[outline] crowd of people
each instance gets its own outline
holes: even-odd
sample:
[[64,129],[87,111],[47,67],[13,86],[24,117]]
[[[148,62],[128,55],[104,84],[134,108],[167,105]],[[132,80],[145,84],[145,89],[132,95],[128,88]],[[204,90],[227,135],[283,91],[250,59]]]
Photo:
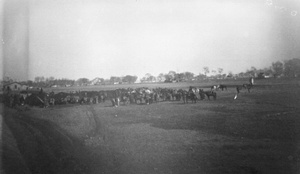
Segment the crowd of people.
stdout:
[[163,101],[183,101],[184,103],[193,102],[197,102],[197,100],[203,100],[206,96],[209,100],[211,96],[216,100],[216,92],[211,90],[207,91],[194,87],[190,87],[188,90],[184,89],[160,88],[156,88],[152,89],[145,87],[133,89],[131,88],[121,88],[113,90],[87,91],[82,91],[62,92],[56,93],[52,92],[48,93],[42,90],[34,92],[31,91],[11,92],[4,94],[4,102],[7,106],[12,107],[19,105],[27,105],[32,106],[47,107],[56,105],[71,104],[91,104],[104,103],[109,100],[112,104],[112,106],[118,107],[121,103],[122,105],[137,104],[148,104],[155,103]]
[[[181,101],[184,103],[188,103],[190,102],[195,103],[199,100],[204,100],[206,97],[209,101],[212,97],[215,101],[217,97],[216,90],[227,90],[227,86],[222,84],[213,86],[208,90],[204,91],[203,89],[196,87],[191,86],[187,89],[157,88],[152,89],[145,87],[133,89],[134,88],[121,88],[113,90],[87,91],[81,91],[61,92],[57,93],[51,92],[44,92],[42,88],[38,91],[31,91],[11,92],[9,91],[3,95],[4,97],[4,102],[7,106],[12,107],[19,105],[27,105],[32,106],[47,107],[56,105],[71,104],[92,104],[105,103],[106,101],[110,101],[112,105],[116,107],[120,106],[120,104],[124,105],[135,104],[148,104],[155,103],[163,101]],[[253,78],[249,78],[249,84],[245,84],[235,87],[238,95],[243,88],[247,89],[249,93],[253,86],[254,82]]]

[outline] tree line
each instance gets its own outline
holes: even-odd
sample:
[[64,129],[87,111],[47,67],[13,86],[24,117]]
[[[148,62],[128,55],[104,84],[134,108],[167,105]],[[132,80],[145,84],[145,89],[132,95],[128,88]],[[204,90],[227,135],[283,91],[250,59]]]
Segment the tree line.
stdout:
[[[147,72],[144,77],[140,78],[141,83],[162,82],[174,82],[195,81],[199,81],[207,79],[214,79],[237,78],[245,78],[254,77],[258,78],[273,77],[284,77],[293,78],[300,77],[300,58],[294,58],[289,60],[273,62],[271,66],[262,69],[258,69],[252,66],[252,67],[244,72],[234,74],[230,72],[226,74],[222,68],[212,69],[211,71],[208,66],[204,66],[201,73],[197,75],[191,72],[182,72],[178,73],[172,70],[167,73],[160,73],[157,77]],[[56,79],[53,77],[48,77],[38,76],[33,79],[35,80],[29,80],[24,83],[30,86],[48,87],[61,86],[67,87],[70,86],[78,86],[97,85],[116,84],[120,84],[124,83],[131,84],[137,81],[138,77],[134,75],[119,76],[112,76],[108,79],[100,78],[98,77],[94,79],[90,80],[87,78],[80,78],[76,80],[69,79],[65,78],[60,79]],[[4,83],[13,82],[13,80],[8,77],[3,78]]]
[[236,75],[238,77],[247,77],[251,76],[259,78],[263,78],[267,76],[276,78],[280,77],[295,78],[300,77],[300,58],[295,58],[291,59],[283,61],[279,61],[273,62],[271,66],[267,68],[261,69],[256,69],[255,67],[251,67],[250,69],[245,72],[242,72]]

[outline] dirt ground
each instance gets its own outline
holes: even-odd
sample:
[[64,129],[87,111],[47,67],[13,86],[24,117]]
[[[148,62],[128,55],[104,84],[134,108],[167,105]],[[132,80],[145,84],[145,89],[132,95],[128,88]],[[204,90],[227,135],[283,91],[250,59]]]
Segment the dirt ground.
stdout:
[[193,104],[184,104],[178,101],[162,102],[149,105],[135,105],[112,107],[110,102],[102,104],[57,106],[53,108],[20,108],[16,109],[4,108],[2,115],[2,173],[116,173],[137,174],[148,173],[176,174],[189,173],[207,173],[211,174],[228,173],[250,173],[295,174],[300,172],[300,153],[299,149],[300,127],[300,87],[298,82],[293,84],[287,83],[267,83],[257,84],[250,94],[243,90],[234,101],[235,89],[230,87],[227,91],[218,91],[218,100],[206,100]]

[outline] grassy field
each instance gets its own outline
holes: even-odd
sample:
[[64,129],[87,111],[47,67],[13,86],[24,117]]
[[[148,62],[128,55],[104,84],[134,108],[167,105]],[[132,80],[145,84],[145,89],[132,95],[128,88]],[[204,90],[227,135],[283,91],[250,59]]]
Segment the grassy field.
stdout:
[[188,82],[168,83],[143,83],[127,84],[107,85],[86,86],[81,86],[65,87],[49,88],[45,88],[45,91],[49,91],[60,92],[64,91],[66,92],[71,91],[75,91],[84,90],[89,91],[108,90],[120,88],[136,88],[143,87],[154,88],[158,87],[165,88],[187,88],[190,86],[195,86],[205,88],[209,88],[213,85],[216,85],[222,83],[222,84],[233,85],[238,84],[242,85],[244,83],[248,83],[247,79],[239,79],[237,80],[229,79],[227,80],[217,80],[219,81],[213,80],[208,80],[201,82],[196,81],[194,82]]
[[[106,85],[84,86],[61,87],[51,88],[46,88],[44,89],[47,93],[52,91],[57,92],[62,92],[77,91],[82,90],[89,91],[110,90],[120,88],[134,88],[145,87],[154,88],[158,87],[165,88],[178,88],[176,89],[183,88],[187,88],[190,86],[200,87],[201,88],[208,89],[213,85],[224,84],[230,87],[234,87],[237,85],[241,85],[247,83],[249,83],[248,79],[225,79],[221,80],[207,80],[199,82],[199,81],[186,82],[170,83],[142,83],[128,84]],[[265,79],[255,80],[255,85],[271,86],[274,85],[288,85],[286,84],[295,85],[300,85],[300,84],[299,80],[292,79],[276,79],[270,78],[272,79]]]
[[[234,88],[230,88],[226,91],[217,91],[217,100],[204,100],[194,104],[185,104],[181,101],[172,101],[156,103],[149,105],[135,105],[112,107],[110,102],[92,105],[69,105],[43,109],[39,108],[31,108],[25,112],[7,108],[4,115],[5,138],[11,142],[16,142],[19,152],[27,165],[27,171],[44,171],[42,173],[131,173],[207,173],[211,174],[228,173],[273,173],[282,173],[295,174],[300,172],[299,154],[300,126],[300,87],[299,80],[273,79],[255,80],[255,86],[250,94],[243,90],[236,100],[233,99],[236,92]],[[186,88],[190,86],[198,86],[206,89],[213,84],[226,84],[231,87],[248,81],[231,81],[196,83],[147,84],[148,87]],[[97,90],[127,87],[127,85],[113,86],[89,86],[80,90]],[[14,171],[14,165],[5,158],[3,167],[8,171]],[[78,90],[79,88],[54,89],[58,91]],[[14,149],[11,144],[6,143],[5,148]],[[144,84],[136,84],[132,87],[146,86]],[[4,156],[9,156],[8,152],[4,152]],[[24,162],[18,162],[24,167]],[[15,140],[10,140],[12,135]],[[52,164],[47,167],[48,162]]]

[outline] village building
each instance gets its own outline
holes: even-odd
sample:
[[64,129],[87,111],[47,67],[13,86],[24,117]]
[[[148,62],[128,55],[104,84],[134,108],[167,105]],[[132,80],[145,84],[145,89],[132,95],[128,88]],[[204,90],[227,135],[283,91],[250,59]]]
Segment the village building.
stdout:
[[28,90],[28,86],[24,84],[22,84],[18,82],[11,82],[13,83],[4,84],[3,87],[3,91],[6,92],[13,91],[17,91]]
[[103,83],[104,79],[98,78],[96,78],[94,79],[89,82],[89,85],[99,85]]

